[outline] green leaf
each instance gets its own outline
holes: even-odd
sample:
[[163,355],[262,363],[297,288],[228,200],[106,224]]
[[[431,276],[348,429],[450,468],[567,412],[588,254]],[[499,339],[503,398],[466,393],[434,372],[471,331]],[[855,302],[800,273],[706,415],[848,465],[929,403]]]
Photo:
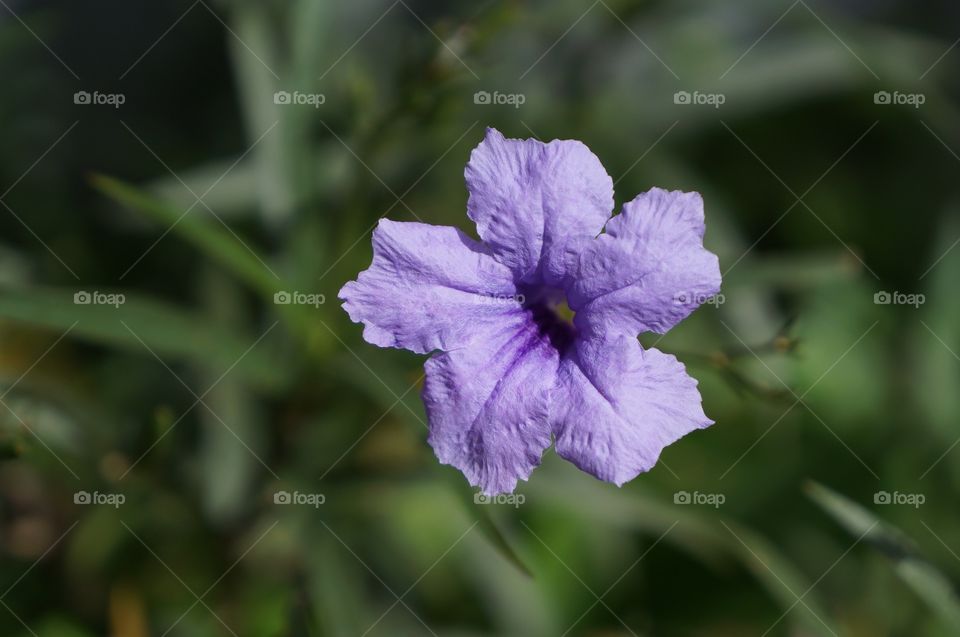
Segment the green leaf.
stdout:
[[882,521],[868,510],[820,484],[811,481],[806,490],[810,498],[852,535],[862,538],[868,544],[891,560],[895,571],[914,592],[935,610],[949,626],[960,626],[960,600],[950,580],[919,554],[913,542],[899,529]]
[[777,550],[776,546],[760,535],[746,528],[729,522],[724,524],[733,538],[730,547],[784,609],[784,618],[790,613],[798,613],[804,626],[811,632],[826,637],[834,637],[838,634],[827,619],[828,615],[813,590],[805,575],[790,560]]
[[[826,637],[835,637],[836,633],[827,620],[828,616],[817,596],[799,569],[772,544],[753,531],[729,522],[717,525],[714,519],[658,500],[651,494],[642,492],[635,487],[628,490],[611,490],[601,483],[596,483],[576,477],[568,479],[558,472],[548,480],[534,480],[526,487],[533,501],[547,501],[570,514],[593,524],[610,525],[654,537],[661,536],[664,543],[669,543],[712,566],[720,565],[724,559],[734,558],[750,571],[785,611],[798,614],[808,632]],[[806,593],[802,604],[796,601],[796,596]]]
[[[232,8],[230,21],[232,32],[237,36],[228,41],[229,60],[236,80],[237,102],[241,109],[248,143],[256,145],[249,150],[249,159],[255,172],[259,208],[263,217],[272,223],[288,221],[297,205],[292,176],[295,171],[302,170],[303,156],[300,152],[308,146],[309,135],[288,126],[282,108],[274,103],[273,97],[276,90],[297,90],[283,83],[288,74],[286,57],[282,52],[282,39],[274,27],[275,13],[271,3],[237,2]],[[258,52],[257,56],[250,55],[251,49]]]
[[[263,471],[276,476],[274,469],[264,460],[268,455],[266,429],[261,425],[267,421],[260,401],[239,382],[239,378],[228,375],[217,382],[221,372],[210,371],[204,375],[203,386],[212,388],[204,399],[209,408],[200,411],[199,416],[205,423],[201,433],[200,461],[204,468],[199,488],[208,517],[224,524],[235,521],[247,510],[252,501],[257,475]],[[235,323],[242,314],[243,298],[240,285],[221,272],[209,266],[201,271],[199,277],[204,303],[219,324],[228,325]]]
[[137,211],[177,232],[194,245],[204,254],[212,258],[269,299],[282,287],[282,281],[250,247],[247,243],[225,225],[202,220],[201,216],[206,216],[204,207],[199,203],[192,209],[185,210],[155,198],[136,187],[107,176],[95,175],[92,179],[93,186],[110,198]]
[[[495,550],[523,574],[529,577],[533,576],[530,570],[520,557],[498,526],[487,507],[475,505],[475,492],[459,474],[453,475],[449,472],[443,471],[445,481],[471,517],[475,514],[478,522],[477,528],[486,538]],[[438,464],[436,474],[443,470]]]
[[[914,322],[912,351],[916,353],[918,371],[910,377],[918,396],[916,406],[922,417],[917,421],[932,430],[947,446],[956,439],[956,416],[960,411],[960,394],[954,390],[960,383],[960,368],[956,357],[960,350],[960,295],[956,294],[957,281],[960,276],[960,250],[953,245],[960,233],[960,204],[954,203],[943,211],[943,221],[939,224],[935,246],[927,258],[930,264],[921,281],[927,302],[915,311],[921,315],[920,320]],[[921,290],[903,290],[909,293],[915,293]]]
[[270,328],[266,327],[261,334],[251,335],[215,323],[205,318],[146,297],[124,295],[123,304],[75,304],[75,295],[82,292],[75,289],[49,288],[31,288],[0,291],[0,319],[6,319],[62,333],[69,331],[70,336],[109,346],[122,348],[146,356],[151,356],[149,349],[167,363],[173,360],[186,360],[208,368],[219,376],[228,370],[246,382],[265,390],[276,390],[287,382],[289,364],[273,356],[264,342],[257,342]]
[[312,550],[306,552],[304,559],[306,563],[305,580],[309,603],[314,621],[323,629],[321,634],[333,637],[345,637],[361,634],[372,622],[360,570],[356,569],[354,559],[343,545],[338,542],[329,530],[317,525],[312,541]]
[[726,540],[710,520],[658,500],[651,494],[634,487],[628,491],[608,489],[606,484],[584,479],[549,456],[543,470],[551,472],[549,478],[532,480],[524,489],[532,500],[548,504],[569,515],[589,522],[655,537],[671,529],[662,539],[705,563],[716,565],[721,562],[725,554],[729,555]]
[[193,193],[203,193],[204,202],[226,220],[250,216],[257,210],[258,198],[256,173],[251,161],[246,158],[232,158],[207,162],[186,170],[178,170],[178,176],[164,176],[143,185],[143,189],[152,197],[167,202],[172,206],[185,210],[194,204],[196,198]]
[[777,254],[753,258],[754,267],[737,272],[737,284],[746,287],[752,286],[771,287],[776,289],[803,290],[834,283],[839,280],[850,280],[857,276],[863,268],[849,253],[842,250],[827,252],[811,252],[796,254]]

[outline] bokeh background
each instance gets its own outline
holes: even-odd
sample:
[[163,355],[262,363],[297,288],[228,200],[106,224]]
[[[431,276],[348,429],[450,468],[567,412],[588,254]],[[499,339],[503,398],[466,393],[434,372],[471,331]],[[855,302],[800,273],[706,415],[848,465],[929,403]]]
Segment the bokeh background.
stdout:
[[[943,1],[510,1],[35,1],[1,0],[0,17],[2,151],[0,161],[0,634],[25,636],[624,636],[950,636],[958,634],[960,346],[960,136],[960,8]],[[704,193],[708,244],[721,258],[723,293],[662,339],[641,337],[685,361],[716,424],[667,448],[658,467],[620,489],[597,481],[547,452],[542,467],[505,503],[479,503],[461,475],[432,457],[420,397],[423,357],[366,345],[335,299],[338,289],[370,263],[370,231],[380,216],[474,229],[465,216],[464,164],[489,125],[512,137],[579,138],[597,153],[616,183],[617,206],[654,185]],[[278,291],[300,303],[276,303]]]

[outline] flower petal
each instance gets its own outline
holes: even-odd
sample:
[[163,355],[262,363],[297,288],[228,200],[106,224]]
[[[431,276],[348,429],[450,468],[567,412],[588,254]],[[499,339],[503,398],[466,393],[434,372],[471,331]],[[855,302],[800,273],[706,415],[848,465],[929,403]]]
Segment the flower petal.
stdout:
[[593,338],[580,340],[567,354],[561,364],[551,418],[557,453],[597,478],[621,485],[655,466],[663,448],[692,431],[713,424],[703,413],[696,380],[687,375],[684,367],[675,357],[653,349],[643,349],[634,337],[620,335],[609,339]]
[[452,465],[462,471],[470,483],[490,495],[512,492],[518,480],[527,478],[540,461],[542,453],[551,444],[551,431],[548,423],[549,393],[555,384],[559,355],[528,314],[523,313],[506,322],[498,329],[488,329],[468,347],[435,355],[425,364],[426,376],[423,394],[430,425],[429,441],[441,463]]
[[576,313],[578,327],[589,333],[622,333],[634,336],[643,331],[665,333],[719,290],[721,279],[717,257],[703,247],[704,223],[703,202],[699,194],[654,188],[624,205],[623,211],[608,222],[605,231],[581,254],[579,275],[570,295],[570,306]]
[[456,348],[469,343],[480,327],[496,322],[519,311],[520,303],[510,270],[495,260],[483,246],[455,228],[382,219],[373,236],[373,262],[369,268],[341,289],[338,297],[344,301],[343,306],[353,321],[364,323],[364,339],[376,346],[404,348],[419,353]]
[[476,223],[479,235],[500,261],[509,266],[520,280],[529,283],[544,281],[547,285],[559,286],[577,261],[569,256],[578,253],[580,245],[600,233],[613,208],[613,187],[611,179],[596,156],[581,141],[555,140],[546,144],[536,140],[507,139],[495,129],[488,129],[485,139],[472,153],[464,175],[469,189],[468,214]]

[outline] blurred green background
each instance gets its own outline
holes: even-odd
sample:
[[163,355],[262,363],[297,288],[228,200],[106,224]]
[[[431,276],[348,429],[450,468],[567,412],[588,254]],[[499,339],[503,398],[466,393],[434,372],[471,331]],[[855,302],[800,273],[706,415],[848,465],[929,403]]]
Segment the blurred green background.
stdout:
[[[960,634],[960,522],[957,518],[960,319],[959,5],[943,1],[539,1],[431,3],[420,1],[1,1],[0,5],[3,147],[0,157],[0,560],[0,634],[24,636],[573,636],[951,636]],[[543,465],[508,503],[478,503],[460,473],[437,463],[428,445],[420,393],[423,357],[366,345],[335,299],[338,289],[371,262],[370,232],[379,216],[473,229],[465,214],[464,164],[488,125],[512,137],[579,138],[597,153],[614,180],[618,206],[651,186],[701,191],[707,204],[707,246],[720,255],[724,291],[663,339],[641,338],[685,361],[716,424],[667,448],[658,467],[622,488],[596,481],[547,451]]]

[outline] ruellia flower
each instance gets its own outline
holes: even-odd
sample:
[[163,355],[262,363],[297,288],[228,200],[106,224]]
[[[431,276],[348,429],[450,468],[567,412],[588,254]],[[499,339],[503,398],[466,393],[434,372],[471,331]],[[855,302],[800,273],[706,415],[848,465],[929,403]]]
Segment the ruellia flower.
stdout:
[[621,485],[655,466],[662,449],[695,429],[713,424],[703,413],[697,383],[674,356],[639,344],[640,332],[665,333],[720,289],[719,259],[703,247],[704,215],[700,194],[654,188],[634,198],[613,218],[613,183],[596,156],[580,141],[509,140],[492,128],[471,155],[465,174],[469,193],[468,216],[475,222],[480,242],[453,227],[381,220],[373,236],[373,264],[338,293],[351,320],[364,324],[363,338],[371,344],[433,354],[425,364],[424,400],[429,424],[429,441],[440,461],[460,469],[471,484],[490,495],[514,491],[518,479],[527,479],[553,441],[556,453],[597,478]]

